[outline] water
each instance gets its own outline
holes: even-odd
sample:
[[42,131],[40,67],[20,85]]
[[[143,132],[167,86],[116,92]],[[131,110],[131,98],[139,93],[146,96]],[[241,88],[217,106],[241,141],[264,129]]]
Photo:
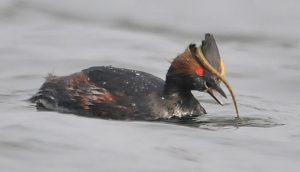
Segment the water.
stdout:
[[[300,106],[299,102],[300,74],[299,52],[300,44],[299,1],[244,1],[232,0],[224,2],[212,1],[137,1],[64,0],[1,0],[0,5],[0,172],[39,171],[239,171],[300,171]],[[225,61],[228,79],[236,92],[242,120],[236,120],[232,103],[229,98],[223,107],[216,104],[209,96],[199,93],[195,93],[209,114],[194,123],[171,124],[163,122],[136,122],[93,119],[50,112],[37,112],[33,106],[26,101],[42,84],[47,73],[59,75],[69,74],[95,65],[110,65],[146,71],[163,78],[169,65],[168,61],[184,50],[190,42],[200,43],[206,31],[215,34],[221,54]]]

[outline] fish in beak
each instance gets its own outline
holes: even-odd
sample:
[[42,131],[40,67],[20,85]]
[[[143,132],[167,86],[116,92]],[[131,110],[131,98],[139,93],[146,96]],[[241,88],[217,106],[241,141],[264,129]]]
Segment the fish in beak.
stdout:
[[[225,70],[223,62],[221,59],[217,45],[213,35],[212,35],[208,33],[205,36],[205,40],[202,41],[202,45],[199,47],[202,51],[204,56],[211,66],[214,68],[224,77],[225,73]],[[206,85],[206,92],[210,95],[221,105],[223,105],[223,103],[221,100],[221,96],[227,98],[226,95],[222,89],[221,89],[219,80],[216,79],[210,72],[206,72],[205,75]]]
[[210,34],[206,34],[205,36],[205,40],[202,41],[202,45],[198,48],[198,46],[195,51],[195,57],[199,64],[201,64],[204,69],[206,70],[205,74],[206,86],[207,93],[211,95],[219,104],[223,104],[221,100],[218,98],[216,93],[218,93],[224,97],[226,98],[226,95],[219,85],[221,81],[225,86],[226,86],[230,93],[233,101],[236,112],[237,118],[239,118],[239,114],[235,96],[231,87],[225,78],[225,73],[223,61],[221,59],[214,37]]

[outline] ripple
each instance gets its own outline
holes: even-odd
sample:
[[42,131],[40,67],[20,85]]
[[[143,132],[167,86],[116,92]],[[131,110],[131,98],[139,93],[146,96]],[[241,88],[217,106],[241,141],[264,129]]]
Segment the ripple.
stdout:
[[211,130],[215,130],[227,128],[232,128],[251,127],[267,128],[285,125],[284,123],[277,122],[276,120],[271,118],[272,117],[247,117],[235,118],[231,117],[209,116],[202,116],[204,117],[194,118],[176,119],[164,120],[163,122],[186,126],[190,127],[194,127]]
[[238,128],[243,127],[255,127],[266,128],[284,125],[286,124],[280,123],[279,123],[275,120],[269,117],[262,118],[256,117],[243,117],[239,118],[225,117],[212,117],[214,118],[203,119],[205,120],[201,119],[198,121],[201,125],[198,127],[223,127],[221,128],[228,127],[234,127]]

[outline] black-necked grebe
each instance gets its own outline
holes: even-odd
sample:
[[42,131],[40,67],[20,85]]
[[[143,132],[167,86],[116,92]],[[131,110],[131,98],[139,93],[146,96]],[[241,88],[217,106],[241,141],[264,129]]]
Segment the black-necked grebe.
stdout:
[[167,73],[165,81],[153,75],[140,71],[118,68],[107,66],[92,67],[71,75],[62,77],[52,76],[47,77],[46,81],[39,90],[30,100],[36,104],[38,109],[50,110],[81,115],[86,116],[110,119],[124,119],[145,120],[168,119],[173,117],[177,118],[186,117],[196,117],[207,113],[190,91],[195,90],[208,92],[217,102],[221,103],[214,94],[217,92],[226,97],[219,85],[219,78],[208,70],[197,57],[197,51],[200,50],[213,68],[221,74],[224,74],[224,68],[214,37],[210,34],[206,34],[205,39],[200,47],[196,47],[193,43],[181,54],[174,59]]

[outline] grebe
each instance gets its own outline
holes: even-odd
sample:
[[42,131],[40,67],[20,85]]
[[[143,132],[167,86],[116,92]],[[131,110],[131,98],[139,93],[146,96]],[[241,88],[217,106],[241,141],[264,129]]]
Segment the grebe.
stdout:
[[197,54],[200,50],[208,62],[220,75],[224,76],[224,64],[220,57],[219,52],[214,37],[210,34],[206,34],[201,46],[198,47],[194,44],[190,44],[187,49],[173,60],[167,73],[165,81],[155,76],[141,71],[105,66],[92,67],[70,75],[59,77],[51,75],[46,78],[46,82],[42,85],[38,92],[30,100],[36,104],[37,109],[42,110],[49,110],[67,113],[71,113],[91,117],[97,117],[107,119],[149,120],[153,120],[188,117],[197,117],[206,113],[205,109],[201,106],[199,102],[190,91],[195,90],[209,93],[218,103],[223,104],[215,95],[216,91],[221,95],[226,98],[224,91],[220,88],[220,78],[203,65]]

